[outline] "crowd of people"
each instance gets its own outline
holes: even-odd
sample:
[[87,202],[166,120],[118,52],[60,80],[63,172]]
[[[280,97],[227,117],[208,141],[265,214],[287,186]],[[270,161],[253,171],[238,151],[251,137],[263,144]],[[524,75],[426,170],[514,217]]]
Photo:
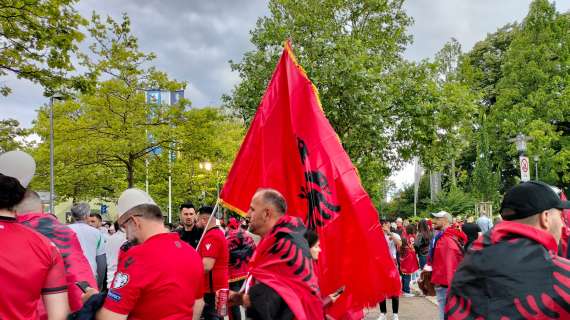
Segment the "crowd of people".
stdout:
[[[0,319],[222,319],[226,316],[233,320],[242,318],[242,309],[248,319],[331,319],[326,310],[344,293],[345,287],[322,297],[318,285],[319,238],[317,232],[306,229],[300,219],[287,215],[287,204],[284,197],[275,189],[259,189],[252,197],[247,219],[237,216],[219,220],[211,206],[195,207],[191,202],[181,203],[178,226],[166,225],[161,210],[147,193],[138,189],[126,189],[117,201],[118,220],[113,223],[106,222],[85,203],[77,203],[71,209],[73,223],[66,225],[43,211],[43,204],[37,193],[27,187],[35,168],[34,159],[22,152],[11,152],[0,155],[0,236],[5,245],[0,254]],[[556,189],[539,182],[524,182],[505,193],[500,211],[503,221],[493,223],[485,212],[476,219],[462,219],[444,211],[432,213],[430,218],[414,223],[401,219],[380,221],[389,252],[401,275],[402,296],[435,295],[438,303],[440,319],[473,319],[477,318],[542,319],[570,318],[570,262],[558,254],[564,226],[562,211],[570,207]],[[387,300],[391,301],[392,319],[398,319],[400,296],[390,296],[379,303],[380,319],[387,319]],[[417,285],[421,292],[412,289]]]

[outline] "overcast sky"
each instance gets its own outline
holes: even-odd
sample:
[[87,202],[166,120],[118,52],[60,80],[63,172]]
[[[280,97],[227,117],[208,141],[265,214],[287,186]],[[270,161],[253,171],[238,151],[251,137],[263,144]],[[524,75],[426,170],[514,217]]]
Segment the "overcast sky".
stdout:
[[[253,47],[249,42],[249,33],[258,18],[268,13],[266,1],[254,0],[211,0],[205,1],[171,0],[167,1],[151,0],[82,0],[77,7],[85,17],[90,17],[92,11],[119,19],[122,12],[126,12],[131,19],[133,33],[138,37],[142,51],[157,53],[156,66],[178,80],[189,81],[185,97],[190,99],[195,107],[210,105],[219,105],[221,95],[230,92],[233,86],[239,81],[239,77],[230,70],[228,60],[240,61],[242,54]],[[510,22],[519,21],[526,15],[530,0],[408,0],[405,5],[408,15],[414,18],[414,24],[409,31],[414,36],[414,42],[405,52],[406,58],[417,60],[431,57],[452,37],[456,38],[466,51],[489,33]],[[28,128],[36,115],[36,109],[47,101],[40,86],[11,77],[0,78],[0,82],[8,84],[14,91],[9,97],[0,97],[0,118],[15,118]],[[410,182],[412,175],[409,167],[395,176],[398,186]],[[570,11],[570,1],[558,1],[557,6],[558,11]]]

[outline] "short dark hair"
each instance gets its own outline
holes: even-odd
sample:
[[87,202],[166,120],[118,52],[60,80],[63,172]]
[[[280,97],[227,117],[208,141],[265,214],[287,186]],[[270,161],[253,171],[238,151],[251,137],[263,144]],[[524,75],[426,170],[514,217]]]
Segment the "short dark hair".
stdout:
[[134,207],[127,212],[133,212],[135,216],[136,215],[140,216],[147,219],[152,220],[163,221],[163,215],[160,208],[156,205],[152,204],[141,204],[139,205]]
[[118,222],[119,221],[115,221],[113,224],[114,226],[115,232],[117,232],[121,230],[120,226]]
[[311,229],[307,229],[304,235],[304,236],[308,243],[309,247],[310,248],[314,246],[318,241],[319,239],[318,235],[315,231]]
[[281,214],[285,214],[287,211],[287,206],[285,198],[280,194],[277,190],[268,188],[262,188],[257,190],[257,193],[261,193],[263,201],[270,204],[274,206],[277,212]]
[[199,208],[198,213],[200,215],[205,214],[209,214],[209,215],[213,213],[213,207],[209,206],[203,206]]
[[0,174],[0,209],[11,210],[19,203],[24,199],[25,194],[26,190],[20,183],[17,179],[6,175]]
[[195,209],[195,207],[193,203],[188,201],[189,202],[182,203],[180,206],[180,210],[184,209],[185,208],[191,209]]
[[101,222],[103,221],[102,216],[98,213],[92,213],[91,212],[90,217],[95,217]]

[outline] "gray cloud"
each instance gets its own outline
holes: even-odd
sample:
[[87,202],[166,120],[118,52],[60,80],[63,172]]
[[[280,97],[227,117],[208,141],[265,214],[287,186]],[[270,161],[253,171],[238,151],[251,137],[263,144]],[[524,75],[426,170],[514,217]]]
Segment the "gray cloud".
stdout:
[[[90,17],[92,11],[119,19],[122,12],[126,12],[131,19],[133,33],[139,38],[139,46],[144,51],[157,53],[155,65],[175,79],[189,82],[186,95],[196,107],[219,104],[221,95],[229,92],[239,80],[238,75],[231,71],[227,60],[240,60],[244,52],[251,49],[249,30],[253,28],[258,18],[268,13],[266,0],[214,0],[204,1],[172,0],[168,1],[150,0],[83,0],[77,7],[85,17]],[[476,41],[483,39],[486,34],[509,22],[522,19],[526,14],[530,0],[409,0],[405,6],[407,11],[415,20],[415,24],[410,30],[414,37],[414,43],[406,50],[405,57],[416,60],[432,57],[452,36],[462,43],[464,50],[470,49]],[[48,100],[42,96],[42,88],[27,81],[17,80],[13,77],[6,77],[0,80],[13,87],[13,94],[6,98],[0,96],[0,118],[16,118],[27,128],[35,117],[35,110]],[[570,9],[570,3],[557,4],[559,10],[566,11]]]

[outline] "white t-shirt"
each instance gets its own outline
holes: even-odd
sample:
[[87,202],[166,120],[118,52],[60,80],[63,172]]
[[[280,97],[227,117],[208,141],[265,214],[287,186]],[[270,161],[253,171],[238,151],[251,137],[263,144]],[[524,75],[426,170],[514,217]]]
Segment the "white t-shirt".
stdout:
[[107,282],[108,288],[110,288],[117,268],[119,254],[121,246],[125,243],[126,239],[125,233],[120,230],[108,237],[106,245],[106,250],[107,272]]
[[77,222],[70,225],[69,226],[77,235],[79,241],[83,252],[89,263],[92,269],[94,276],[97,272],[96,256],[105,254],[105,249],[104,240],[102,235],[100,231],[90,226],[86,223],[82,222]]
[[[395,242],[392,240],[390,240],[388,235],[384,234],[389,248],[390,254],[394,260],[396,259],[397,255],[397,248]],[[398,240],[401,241],[401,237],[396,233],[392,232],[392,236],[393,238]]]

